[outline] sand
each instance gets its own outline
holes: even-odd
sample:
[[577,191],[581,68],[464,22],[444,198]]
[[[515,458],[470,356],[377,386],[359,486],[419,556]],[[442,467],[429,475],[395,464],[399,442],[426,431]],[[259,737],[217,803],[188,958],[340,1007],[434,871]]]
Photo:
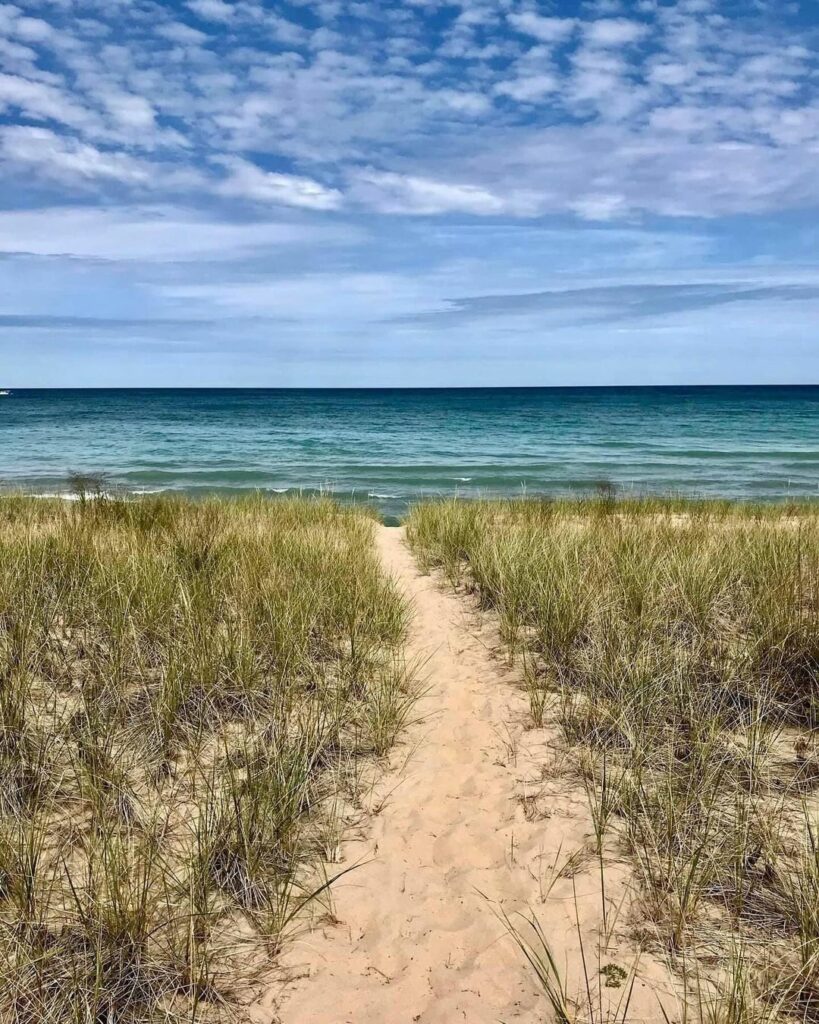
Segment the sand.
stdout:
[[[252,1020],[285,1024],[484,1024],[551,1021],[553,1015],[532,971],[497,917],[500,906],[510,915],[531,910],[537,915],[584,1018],[583,977],[589,975],[595,1004],[602,999],[612,1018],[627,989],[604,987],[599,968],[613,962],[629,971],[635,964],[636,952],[628,937],[632,915],[629,868],[613,855],[606,860],[609,936],[603,939],[598,859],[593,855],[593,827],[584,792],[563,770],[555,728],[527,729],[527,698],[521,690],[519,670],[505,663],[491,619],[479,620],[469,600],[419,572],[398,528],[378,527],[378,547],[386,569],[395,576],[416,610],[407,656],[422,663],[426,690],[417,707],[420,720],[408,729],[379,785],[385,805],[368,823],[366,841],[344,843],[341,866],[366,862],[334,886],[334,922],[323,920],[291,940],[280,962],[280,979],[249,1009]],[[639,960],[628,1020],[661,1020],[660,999],[672,1020],[679,1016],[673,981],[663,966],[644,954]],[[573,854],[577,863],[550,884]],[[581,938],[588,968],[582,971]]]

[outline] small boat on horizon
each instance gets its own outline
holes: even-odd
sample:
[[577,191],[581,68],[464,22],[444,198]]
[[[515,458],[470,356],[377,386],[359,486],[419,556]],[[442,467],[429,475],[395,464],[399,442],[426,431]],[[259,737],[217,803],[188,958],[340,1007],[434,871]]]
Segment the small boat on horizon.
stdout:
[[0,397],[6,396],[10,396],[12,393],[10,390],[6,389],[0,389]]

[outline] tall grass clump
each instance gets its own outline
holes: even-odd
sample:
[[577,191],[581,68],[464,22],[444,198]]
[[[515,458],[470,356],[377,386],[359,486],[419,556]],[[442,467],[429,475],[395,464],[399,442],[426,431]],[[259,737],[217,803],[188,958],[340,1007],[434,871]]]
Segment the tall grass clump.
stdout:
[[351,764],[386,751],[408,715],[413,696],[401,655],[408,609],[374,556],[371,519],[327,500],[113,500],[97,488],[75,503],[6,497],[0,505],[0,1021],[107,1022],[221,1018],[278,949],[287,930],[302,909],[324,907],[332,874],[325,863],[326,835],[340,836],[356,794],[350,792]]
[[752,507],[698,502],[624,501],[605,495],[583,501],[441,502],[416,506],[408,522],[409,539],[423,561],[474,592],[482,606],[498,613],[502,637],[513,655],[522,657],[535,722],[550,708],[589,796],[600,849],[606,833],[631,854],[641,883],[640,938],[682,964],[694,958],[714,966],[715,978],[742,975],[743,1021],[760,1014],[747,993],[782,1012],[819,1020],[818,828],[819,791],[819,509],[816,505]]

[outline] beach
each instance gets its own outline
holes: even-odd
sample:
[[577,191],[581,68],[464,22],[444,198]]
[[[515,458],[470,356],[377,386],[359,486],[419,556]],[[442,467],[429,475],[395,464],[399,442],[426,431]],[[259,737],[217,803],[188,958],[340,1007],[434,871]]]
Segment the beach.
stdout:
[[819,512],[815,504],[633,501],[605,491],[585,500],[438,501],[414,506],[402,527],[385,526],[369,511],[324,499],[113,497],[81,490],[72,502],[14,496],[0,499],[0,620],[3,803],[0,808],[2,1012],[20,1020],[73,1020],[87,1011],[120,1019],[244,1020],[265,1024],[545,1020],[784,1019],[810,998],[815,980],[816,679],[819,666]]

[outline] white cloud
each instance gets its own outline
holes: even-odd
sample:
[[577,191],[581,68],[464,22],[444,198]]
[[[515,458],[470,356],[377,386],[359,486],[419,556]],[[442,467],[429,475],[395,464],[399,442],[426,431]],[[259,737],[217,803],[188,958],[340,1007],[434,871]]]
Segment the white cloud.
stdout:
[[690,81],[696,74],[696,69],[689,64],[666,61],[661,61],[650,67],[648,74],[650,81],[666,86],[679,87]]
[[[587,213],[612,215],[619,208],[625,216],[641,213],[675,217],[714,217],[807,207],[819,202],[819,184],[815,172],[815,157],[808,147],[793,150],[789,161],[783,161],[780,148],[766,144],[740,143],[690,138],[685,134],[646,130],[619,124],[600,125],[592,123],[530,132],[524,129],[502,135],[470,160],[472,179],[497,195],[505,195],[512,180],[516,189],[542,193],[536,211],[559,213],[583,204]],[[615,206],[608,200],[601,206],[597,196],[622,196]],[[463,162],[452,161],[452,174]],[[592,206],[585,198],[593,196]]]
[[628,211],[629,207],[628,203],[623,195],[616,193],[596,193],[582,196],[570,202],[569,207],[583,219],[593,221],[609,221]]
[[14,75],[0,74],[0,109],[17,109],[32,118],[54,120],[76,128],[92,126],[94,120],[93,115],[84,107],[59,89],[50,84]]
[[535,212],[538,197],[533,193],[515,192],[505,195],[495,193],[481,185],[448,182],[410,175],[372,171],[359,173],[354,179],[352,194],[362,202],[384,212],[423,215],[457,212],[483,216],[510,213]]
[[595,105],[600,116],[609,119],[620,118],[624,112],[621,107],[634,87],[627,79],[628,64],[619,54],[589,46],[584,46],[577,50],[572,59],[572,71],[567,90],[567,96],[572,103],[591,103]]
[[694,136],[709,128],[712,124],[713,112],[709,112],[691,105],[679,105],[655,109],[650,115],[650,126],[662,132],[668,132],[679,133],[685,136]]
[[27,16],[18,18],[14,23],[13,28],[14,33],[20,38],[28,42],[42,42],[53,39],[55,35],[54,31],[49,24],[41,19]]
[[451,89],[442,89],[436,93],[436,101],[453,110],[468,115],[479,115],[485,113],[491,106],[491,101],[485,96],[478,92],[469,92]]
[[171,42],[184,46],[197,46],[206,42],[210,39],[209,35],[182,22],[174,21],[166,24],[160,24],[156,30],[157,34]]
[[262,280],[252,281],[214,283],[207,285],[167,285],[160,290],[164,297],[216,313],[250,316],[271,316],[298,319],[304,322],[351,319],[357,322],[407,315],[417,310],[421,302],[428,299],[426,282],[416,276],[373,271],[354,273],[311,274],[283,277],[265,276]]
[[637,42],[646,36],[648,30],[645,24],[622,18],[609,18],[592,21],[584,26],[585,35],[588,42],[594,45],[604,47],[617,47]]
[[516,101],[526,103],[536,101],[548,94],[559,90],[561,86],[557,77],[552,74],[539,74],[535,75],[525,76],[497,85],[496,90],[497,94],[508,96]]
[[129,129],[140,131],[153,129],[155,121],[155,113],[151,104],[142,96],[121,92],[106,93],[102,98],[104,104],[117,124]]
[[327,187],[310,178],[289,174],[268,172],[241,158],[224,158],[222,162],[229,172],[228,176],[217,188],[223,194],[261,202],[285,205],[317,210],[335,210],[342,204],[343,196],[339,190]]
[[37,59],[36,51],[27,46],[22,45],[6,38],[0,38],[0,56],[5,60],[8,71],[19,70],[30,67]]
[[574,18],[545,17],[533,12],[525,12],[507,15],[507,20],[518,31],[546,43],[560,43],[567,39],[575,30],[578,24],[578,20]]
[[95,179],[107,179],[129,184],[139,184],[147,182],[150,176],[148,166],[124,153],[104,151],[73,138],[58,134],[48,129],[29,126],[8,126],[0,130],[0,153],[5,161],[11,164],[35,169],[40,175],[59,181],[89,181]]
[[19,8],[11,4],[0,3],[0,32],[7,34],[12,34],[15,22],[22,13]]
[[223,0],[187,0],[187,7],[205,20],[221,22],[226,22],[231,20],[235,13],[235,9],[234,5]]
[[361,234],[353,229],[327,228],[296,223],[261,221],[250,223],[232,222],[206,217],[181,207],[151,206],[147,207],[58,207],[27,211],[0,211],[0,251],[48,256],[66,255],[91,259],[169,261],[204,258],[225,260],[244,257],[254,250],[273,250],[313,244],[329,244],[354,240]]

